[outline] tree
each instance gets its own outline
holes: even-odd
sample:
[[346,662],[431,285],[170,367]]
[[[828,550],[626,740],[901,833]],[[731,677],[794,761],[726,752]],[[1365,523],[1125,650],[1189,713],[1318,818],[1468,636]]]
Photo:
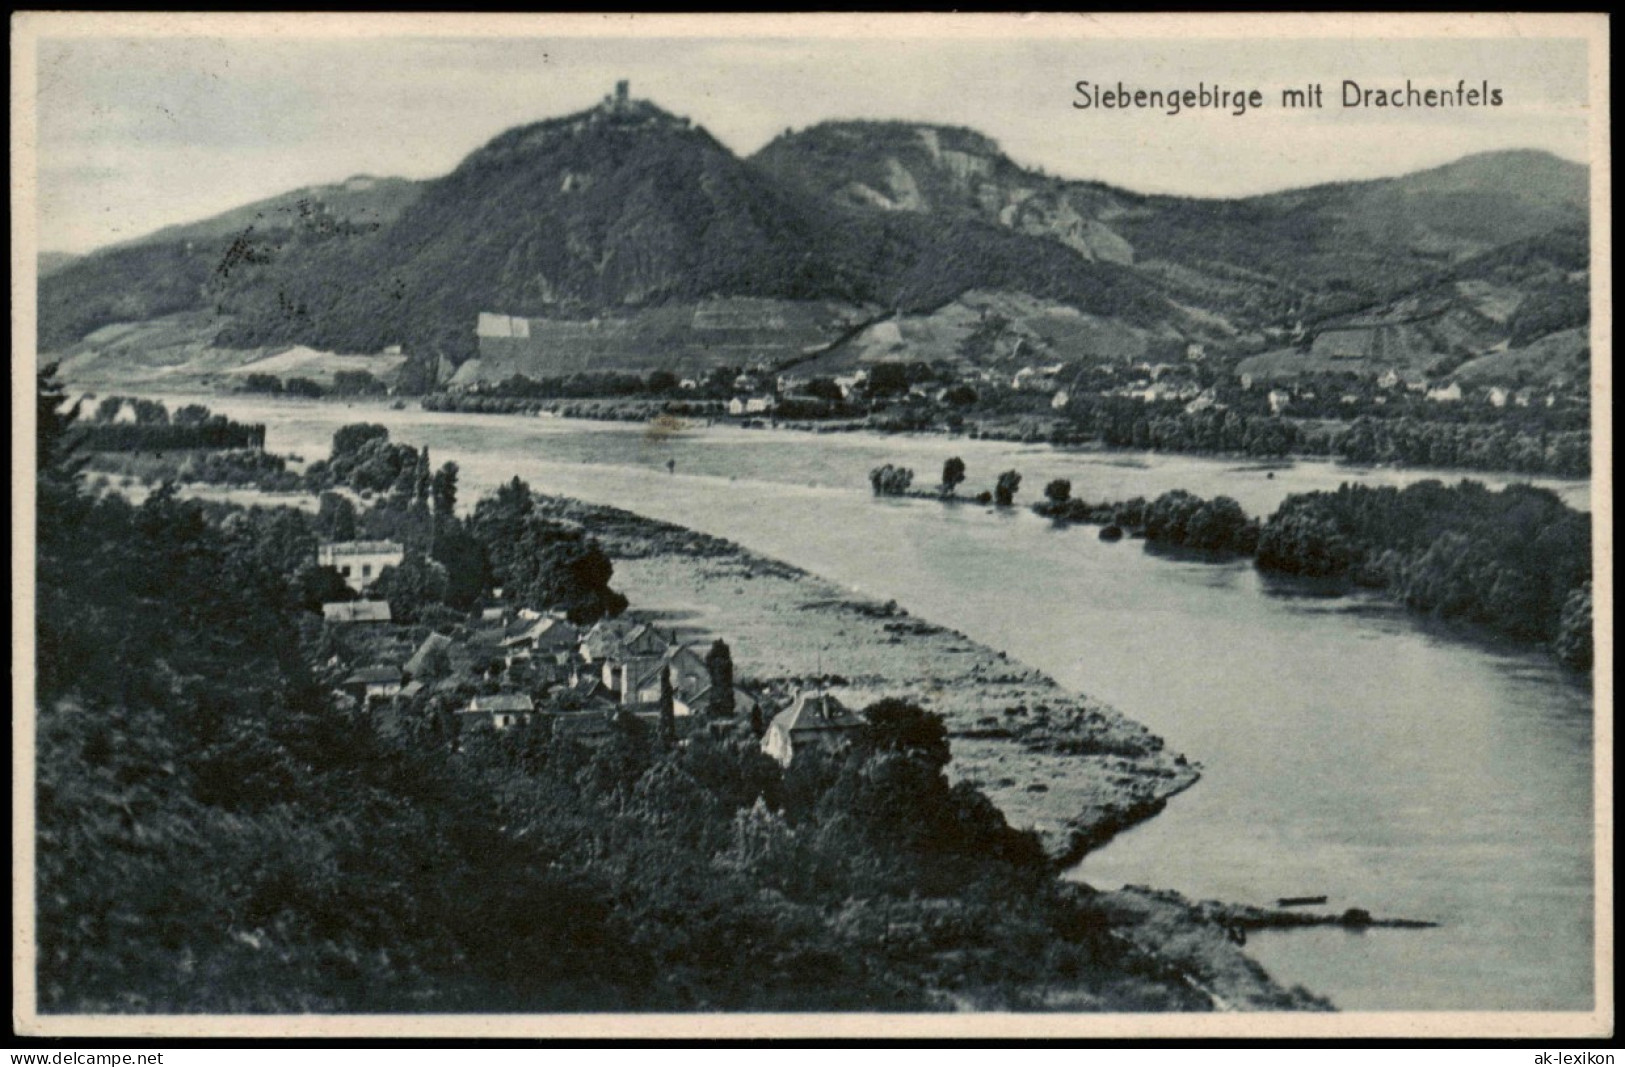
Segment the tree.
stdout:
[[244,380],[244,389],[249,392],[275,394],[280,394],[285,390],[282,380],[274,375],[262,373],[249,373]]
[[388,600],[393,620],[402,623],[415,623],[430,605],[444,603],[448,584],[448,577],[445,567],[416,553],[407,555],[399,565],[385,568],[372,585],[373,594]]
[[907,468],[895,467],[890,464],[886,464],[881,467],[873,469],[869,476],[874,494],[883,495],[900,496],[906,494],[912,482],[913,471]]
[[995,487],[994,500],[997,505],[1005,507],[1011,506],[1014,497],[1019,488],[1021,476],[1018,472],[1011,470],[1000,474]]
[[425,654],[418,678],[426,683],[440,680],[449,677],[452,671],[452,665],[449,653],[446,647],[437,644]]
[[387,391],[385,384],[369,372],[363,371],[338,371],[334,373],[332,391],[337,395],[376,395]]
[[320,612],[324,603],[349,601],[356,599],[356,594],[335,568],[309,562],[296,569],[290,581],[292,597],[297,606],[306,611]]
[[877,396],[907,392],[909,385],[909,377],[907,365],[899,362],[884,362],[875,365],[871,368],[867,382],[867,390],[871,396]]
[[458,474],[458,465],[454,462],[448,461],[432,476],[431,491],[433,503],[433,511],[436,516],[450,517],[455,514]]
[[944,464],[941,484],[946,495],[953,495],[958,485],[964,482],[966,475],[966,466],[962,458],[956,456],[949,459]]
[[725,641],[719,638],[714,641],[705,658],[711,689],[711,697],[708,710],[711,715],[724,718],[732,718],[735,712],[735,705],[731,651]]
[[[125,398],[118,396],[110,396],[100,399],[94,414],[94,421],[98,423],[110,423],[116,421],[124,406]],[[51,370],[55,368],[56,364],[52,364]]]
[[201,425],[210,419],[210,413],[208,408],[199,404],[189,404],[179,408],[173,413],[172,420],[173,425],[190,427]]
[[843,400],[844,396],[839,385],[830,378],[814,378],[805,385],[802,391],[808,396],[836,403]]
[[472,608],[490,584],[490,567],[482,544],[468,533],[462,522],[451,518],[440,521],[435,534],[432,553],[433,558],[445,567],[447,574],[446,604],[465,611]]
[[937,769],[945,767],[951,758],[946,726],[941,716],[923,709],[917,705],[897,698],[887,698],[866,707],[862,713],[865,720],[864,743],[871,752],[890,752],[921,757]]
[[661,744],[668,749],[675,747],[676,743],[675,700],[669,665],[662,667],[660,679],[659,712],[659,727]]
[[675,374],[668,370],[655,370],[649,374],[645,384],[646,390],[651,393],[670,393],[678,387],[679,381]]
[[337,461],[340,457],[353,455],[359,452],[365,444],[374,440],[389,441],[389,430],[381,424],[358,423],[346,425],[335,432],[331,451],[333,460]]
[[46,571],[55,557],[53,542],[59,534],[72,538],[77,531],[74,516],[83,511],[84,501],[80,496],[77,478],[90,457],[79,453],[79,434],[75,427],[82,406],[76,401],[70,406],[64,389],[55,376],[58,365],[51,363],[37,372],[36,439],[36,530],[38,541],[39,566]]
[[164,426],[169,424],[169,415],[166,407],[162,402],[138,398],[132,401],[137,426],[138,425]]
[[428,447],[424,445],[421,449],[414,475],[413,498],[414,503],[426,505],[430,496],[432,480]]
[[1572,669],[1584,671],[1592,669],[1594,656],[1593,605],[1592,583],[1588,580],[1583,586],[1572,591],[1566,599],[1562,608],[1557,636],[1554,642],[1554,649],[1560,661]]
[[353,541],[357,535],[358,517],[354,503],[345,495],[335,492],[321,493],[316,523],[320,536],[332,541]]
[[1045,488],[1045,496],[1051,503],[1056,505],[1065,504],[1071,497],[1071,482],[1066,479],[1056,479],[1049,482]]
[[72,428],[80,415],[81,403],[75,402],[69,407],[65,390],[56,376],[58,364],[52,363],[37,371],[36,437],[37,447],[37,473],[41,476],[54,476],[70,483],[89,459],[76,457],[77,441]]

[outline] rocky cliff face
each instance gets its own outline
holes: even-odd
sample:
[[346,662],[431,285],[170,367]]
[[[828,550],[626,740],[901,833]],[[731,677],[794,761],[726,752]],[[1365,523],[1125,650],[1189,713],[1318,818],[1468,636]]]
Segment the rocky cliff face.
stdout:
[[1095,184],[1061,182],[1024,169],[1007,158],[994,140],[964,128],[895,123],[845,122],[823,124],[778,138],[752,157],[753,162],[783,181],[837,204],[858,209],[914,212],[997,224],[1027,236],[1055,239],[1087,259],[1123,264],[1133,263],[1133,246],[1105,220],[1129,208],[1131,199]]

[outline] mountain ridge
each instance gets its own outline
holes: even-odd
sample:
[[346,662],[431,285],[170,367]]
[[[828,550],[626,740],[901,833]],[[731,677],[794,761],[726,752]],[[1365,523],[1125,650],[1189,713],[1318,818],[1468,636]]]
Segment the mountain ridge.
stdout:
[[[474,322],[480,312],[580,321],[720,297],[833,302],[925,316],[973,291],[1020,293],[1147,337],[1259,347],[1298,323],[1333,322],[1450,283],[1453,270],[1510,249],[1491,280],[1460,282],[1461,329],[1435,339],[1468,359],[1500,332],[1528,293],[1555,294],[1564,309],[1553,328],[1572,328],[1576,287],[1569,232],[1584,240],[1586,167],[1532,150],[1482,153],[1397,178],[1331,183],[1245,198],[1201,199],[1134,193],[1099,182],[1055,177],[1017,164],[988,136],[969,128],[905,122],[831,121],[780,135],[746,159],[735,155],[702,126],[621,92],[588,110],[513,127],[486,141],[443,177],[419,182],[359,175],[335,185],[306,187],[68,262],[40,279],[42,348],[70,346],[102,326],[181,312],[213,312],[218,345],[245,348],[293,344],[363,352],[393,346],[458,363],[475,354]],[[1547,318],[1524,314],[1526,344]]]

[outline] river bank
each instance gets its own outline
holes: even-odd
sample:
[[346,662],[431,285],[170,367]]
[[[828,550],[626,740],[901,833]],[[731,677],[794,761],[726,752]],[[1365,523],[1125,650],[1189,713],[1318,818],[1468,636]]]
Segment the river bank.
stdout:
[[728,541],[626,512],[562,498],[548,498],[548,512],[588,528],[615,561],[615,585],[640,611],[695,642],[724,636],[735,649],[736,672],[746,683],[776,691],[819,685],[856,707],[884,697],[906,697],[945,717],[953,748],[952,777],[977,783],[1015,824],[1036,829],[1059,864],[1068,865],[1118,832],[1162,810],[1169,798],[1197,783],[1200,767],[1166,749],[1162,739],[1114,709],[1067,691],[1046,675],[953,631],[915,617],[893,603],[863,597],[797,568],[752,553]]
[[[727,541],[613,508],[551,496],[541,506],[552,516],[589,527],[615,561],[615,584],[643,614],[695,641],[727,638],[740,682],[780,692],[816,684],[853,707],[888,697],[905,697],[945,717],[952,749],[949,777],[974,783],[996,803],[1013,826],[1035,828],[1058,867],[1070,866],[1117,834],[1156,816],[1172,798],[1200,781],[1200,766],[1167,749],[1161,738],[1109,706],[1068,691],[1051,678],[959,633]],[[1240,948],[1234,933],[1238,915],[1255,918],[1274,913],[1241,905],[1195,904],[1174,893],[1130,887],[1102,894],[1080,885],[1113,919],[1114,937],[1163,965],[1166,977],[1200,995],[1215,1010],[1330,1010],[1331,1002],[1300,987],[1282,986]],[[1062,998],[1046,1006],[1056,1009],[1087,1008]]]
[[[1051,412],[984,412],[956,410],[946,419],[909,412],[812,417],[769,410],[747,415],[730,414],[723,401],[651,397],[590,397],[543,399],[497,396],[432,394],[417,401],[424,411],[514,415],[602,422],[726,425],[819,434],[871,433],[882,436],[917,435],[1027,445],[1045,444],[1058,449],[1113,454],[1180,454],[1266,466],[1313,460],[1387,465],[1413,470],[1446,455],[1445,470],[1494,475],[1510,467],[1526,477],[1578,477],[1588,473],[1585,430],[1569,429],[1530,434],[1496,419],[1469,422],[1374,416],[1306,419],[1253,416],[1275,428],[1267,448],[1246,447],[1237,437],[1228,446],[1212,443],[1225,410],[1213,408],[1195,418],[1210,421],[1207,444],[1198,444],[1189,433],[1171,433],[1165,442],[1152,433],[1189,416],[1147,415],[1141,419],[1147,440],[1080,431],[1075,421]],[[1364,426],[1363,434],[1352,447],[1334,447],[1334,440],[1351,439],[1356,426]],[[1411,441],[1420,434],[1430,436],[1430,448],[1417,448]]]

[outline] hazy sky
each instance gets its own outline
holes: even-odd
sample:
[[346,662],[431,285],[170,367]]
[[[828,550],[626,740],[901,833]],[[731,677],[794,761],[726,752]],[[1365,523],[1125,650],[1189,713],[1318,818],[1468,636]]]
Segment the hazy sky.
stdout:
[[[693,119],[743,156],[781,132],[831,118],[892,118],[969,126],[994,137],[1015,161],[1067,177],[1097,179],[1141,191],[1231,196],[1341,179],[1387,176],[1439,164],[1472,152],[1514,147],[1540,148],[1583,162],[1587,151],[1585,44],[1578,40],[1289,41],[992,39],[447,39],[401,37],[338,41],[254,38],[45,38],[38,45],[39,247],[80,252],[308,184],[363,174],[429,177],[446,173],[466,154],[505,128],[589,107],[625,76],[634,94]],[[1247,116],[1077,110],[1073,86],[1079,79],[1144,88],[1194,88],[1197,82],[1264,91],[1265,108]],[[1502,108],[1363,111],[1337,106],[1343,78],[1374,88],[1402,87],[1407,77],[1423,89],[1489,82],[1506,96]],[[1283,111],[1280,89],[1311,82],[1325,84],[1322,111]]]

